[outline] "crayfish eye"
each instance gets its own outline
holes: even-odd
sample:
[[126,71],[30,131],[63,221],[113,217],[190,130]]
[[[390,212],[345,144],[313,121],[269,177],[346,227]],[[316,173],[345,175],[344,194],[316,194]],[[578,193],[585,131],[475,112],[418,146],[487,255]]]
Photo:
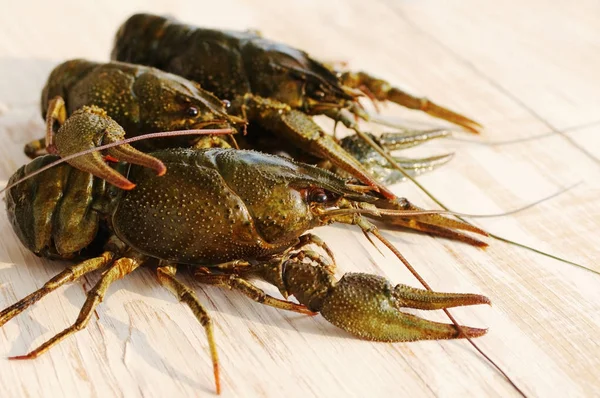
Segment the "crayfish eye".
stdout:
[[198,116],[199,112],[198,108],[194,106],[189,106],[186,110],[186,114],[191,117],[195,117]]
[[330,199],[325,190],[324,190],[320,188],[316,188],[314,189],[310,189],[308,192],[308,201],[311,202],[322,203],[326,203]]
[[231,106],[231,102],[228,100],[223,100],[221,101],[223,105],[226,109],[229,109]]
[[321,90],[318,90],[314,92],[315,96],[316,97],[321,99],[325,97],[325,93]]

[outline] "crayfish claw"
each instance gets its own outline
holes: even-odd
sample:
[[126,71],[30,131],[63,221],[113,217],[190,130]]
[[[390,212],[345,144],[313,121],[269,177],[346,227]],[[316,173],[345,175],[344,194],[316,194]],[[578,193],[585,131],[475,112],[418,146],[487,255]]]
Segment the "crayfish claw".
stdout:
[[[473,225],[457,219],[450,218],[441,214],[424,214],[422,215],[393,216],[387,215],[383,215],[379,219],[389,226],[396,226],[419,231],[446,238],[460,241],[474,246],[483,247],[487,246],[487,243],[459,231],[466,231],[478,234],[484,236],[490,236],[486,231]],[[405,198],[397,198],[392,200],[384,199],[378,200],[375,204],[378,208],[383,209],[417,211],[422,211],[423,209],[414,205]]]
[[152,169],[156,172],[157,176],[161,176],[165,174],[167,170],[163,162],[153,156],[141,152],[127,144],[126,144],[110,148],[105,151],[108,155],[112,156],[118,160],[138,165]]
[[[483,126],[479,123],[465,116],[441,106],[425,98],[419,98],[420,107],[418,109],[432,116],[443,119],[460,126],[464,129],[475,134],[479,134]],[[398,90],[397,89],[394,96],[403,99],[407,94]],[[399,100],[393,100],[394,102],[402,104]]]
[[379,144],[386,149],[390,151],[411,148],[425,143],[435,139],[446,138],[452,135],[451,131],[444,129],[416,130],[414,129],[404,129],[399,132],[390,132],[381,134],[376,138]]
[[475,294],[443,293],[414,288],[400,284],[394,287],[386,278],[374,275],[359,273],[347,273],[338,281],[323,267],[305,263],[296,258],[292,258],[284,263],[283,278],[286,292],[295,296],[298,302],[307,306],[311,311],[318,312],[331,323],[357,336],[368,340],[394,342],[441,339],[470,338],[481,336],[488,330],[430,321],[401,311],[402,308],[429,310],[445,309],[453,307],[483,304],[490,304],[490,300],[484,296]]
[[68,160],[68,163],[72,166],[82,171],[90,173],[96,177],[100,178],[121,189],[130,190],[134,188],[135,184],[130,181],[107,164],[103,156],[98,152],[93,152]]
[[[57,153],[62,157],[73,155],[107,144],[119,142],[125,138],[125,132],[122,127],[106,114],[104,110],[95,106],[84,106],[72,114],[59,129],[54,138],[54,143]],[[90,152],[66,161],[76,168],[90,173],[122,189],[129,190],[134,188],[135,184],[107,165],[104,158],[100,152]],[[124,144],[106,149],[105,154],[114,159],[154,169],[159,176],[166,172],[166,166],[158,159],[137,150],[128,144]]]
[[[359,161],[375,178],[379,182],[386,185],[390,185],[406,180],[406,176],[394,167],[370,145],[357,135],[351,135],[340,140],[340,146]],[[418,134],[414,132],[406,133],[386,133],[379,137],[366,133],[375,142],[387,150],[393,150],[406,148],[420,144],[430,139],[445,137],[450,133],[445,130],[435,130],[435,133],[423,131]],[[453,158],[453,153],[421,158],[392,157],[410,176],[414,177],[433,170],[449,162]]]
[[490,300],[485,296],[474,294],[439,293],[415,288],[400,284],[394,287],[384,278],[374,275],[351,273],[346,275],[330,289],[327,297],[323,300],[320,312],[329,322],[355,335],[369,340],[394,342],[424,340],[451,339],[468,337],[472,338],[484,335],[488,330],[464,326],[458,328],[454,325],[430,321],[401,311],[401,307],[429,310],[480,304],[490,304]]
[[368,96],[374,100],[383,101],[390,101],[410,109],[422,111],[430,115],[447,121],[460,126],[464,129],[472,133],[478,134],[482,128],[481,124],[463,115],[435,103],[426,98],[413,95],[404,90],[393,86],[385,80],[379,79],[365,72],[345,72],[341,74],[342,82],[348,86],[359,89],[364,92],[369,92]]

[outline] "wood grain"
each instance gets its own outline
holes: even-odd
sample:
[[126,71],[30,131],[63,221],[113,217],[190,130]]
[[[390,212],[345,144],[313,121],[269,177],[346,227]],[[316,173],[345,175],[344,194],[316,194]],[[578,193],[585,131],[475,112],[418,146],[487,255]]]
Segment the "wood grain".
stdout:
[[[481,137],[457,135],[458,139],[428,144],[420,153],[457,152],[451,164],[419,180],[453,210],[474,213],[493,213],[510,210],[583,180],[580,185],[557,198],[512,216],[474,220],[477,224],[494,233],[558,255],[599,271],[600,189],[600,5],[595,1],[480,2],[475,0],[439,2],[358,1],[296,2],[226,0],[212,3],[196,1],[105,1],[100,9],[91,2],[63,1],[42,3],[13,2],[0,14],[0,136],[0,178],[6,180],[26,159],[21,151],[24,143],[43,134],[38,102],[42,85],[53,66],[66,59],[80,57],[107,61],[116,27],[129,15],[140,10],[173,15],[194,24],[237,29],[258,28],[268,37],[282,40],[327,61],[346,61],[351,68],[364,69],[472,116],[487,127]],[[241,295],[201,286],[186,277],[214,318],[223,374],[223,396],[305,397],[310,396],[513,396],[517,393],[465,342],[423,342],[407,344],[381,344],[357,340],[321,319],[292,315],[255,304]],[[487,250],[409,233],[385,232],[436,290],[484,293],[492,299],[494,306],[453,311],[462,323],[490,328],[488,335],[476,341],[530,396],[594,396],[600,394],[600,347],[596,339],[600,331],[600,276],[495,240]],[[89,327],[34,361],[14,362],[0,359],[0,396],[212,396],[213,381],[205,334],[187,309],[159,287],[150,271],[142,269],[112,287]],[[72,323],[96,275],[55,292],[0,330],[0,356],[22,354]],[[64,264],[38,259],[21,246],[2,211],[0,215],[0,307],[5,307],[34,290],[63,268]],[[395,282],[418,284],[387,251],[383,257],[353,228],[329,227],[316,231],[337,253],[339,272],[362,271],[383,275]],[[390,105],[383,112],[392,119],[437,126],[443,123]],[[394,186],[394,191],[432,208],[431,200],[408,184]],[[542,138],[510,143],[541,134]]]

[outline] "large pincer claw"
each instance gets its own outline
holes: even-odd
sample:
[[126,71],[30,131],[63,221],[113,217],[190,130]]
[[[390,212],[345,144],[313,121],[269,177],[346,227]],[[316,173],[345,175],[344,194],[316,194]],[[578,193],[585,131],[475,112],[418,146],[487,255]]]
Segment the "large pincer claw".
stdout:
[[[63,157],[98,147],[103,145],[120,141],[125,138],[125,132],[121,126],[108,116],[104,110],[95,106],[85,106],[72,114],[62,125],[53,137],[52,147],[48,148]],[[129,190],[134,188],[135,184],[107,165],[104,155],[113,159],[139,165],[153,169],[160,176],[166,172],[166,166],[158,159],[137,150],[128,144],[124,144],[106,149],[102,152],[91,152],[68,160],[69,164],[76,168],[90,173],[122,189]]]
[[423,340],[452,339],[468,337],[472,338],[484,335],[488,330],[460,325],[460,330],[455,325],[429,321],[401,311],[402,307],[426,310],[444,309],[459,306],[482,304],[490,304],[490,300],[485,296],[474,294],[439,293],[415,288],[401,284],[393,286],[384,278],[379,276],[359,273],[348,273],[329,289],[320,309],[321,315],[331,323],[355,335],[368,340],[393,342]]

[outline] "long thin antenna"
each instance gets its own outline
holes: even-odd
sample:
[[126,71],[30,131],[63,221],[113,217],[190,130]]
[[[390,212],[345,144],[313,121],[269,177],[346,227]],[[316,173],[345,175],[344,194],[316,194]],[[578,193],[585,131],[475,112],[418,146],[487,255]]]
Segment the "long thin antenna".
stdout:
[[[366,134],[356,128],[356,133],[378,152],[382,156],[387,160],[392,167],[399,171],[437,204],[444,209],[448,211],[452,211],[440,201],[402,167],[384,150]],[[553,255],[534,248],[506,238],[500,237],[494,234],[489,233],[489,236],[494,239],[516,246],[523,248],[542,255],[581,268],[600,275],[600,272],[591,269],[558,256]],[[457,218],[466,223],[470,223],[462,217],[456,216]]]
[[[384,215],[413,216],[439,214],[440,215],[450,215],[458,217],[479,218],[493,218],[511,215],[524,211],[548,200],[552,199],[580,185],[584,181],[580,181],[573,184],[547,196],[508,211],[496,213],[480,214],[465,213],[448,210],[409,210],[391,209],[351,208],[346,208],[327,210],[323,211],[329,216],[334,216],[344,214],[367,214],[373,216]],[[492,236],[486,231],[481,229],[480,231],[473,231],[488,236]]]

